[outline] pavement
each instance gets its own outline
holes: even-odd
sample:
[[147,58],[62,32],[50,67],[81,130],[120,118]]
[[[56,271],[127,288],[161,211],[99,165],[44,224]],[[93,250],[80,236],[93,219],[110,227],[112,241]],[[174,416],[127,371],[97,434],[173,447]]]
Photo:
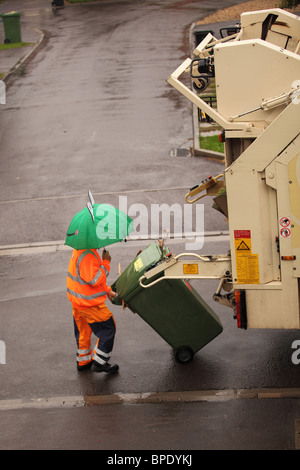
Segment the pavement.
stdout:
[[[23,28],[22,19],[21,21],[21,38],[23,43],[26,43],[26,46],[22,47],[0,50],[0,73],[2,81],[7,82],[12,75],[16,73],[21,73],[22,66],[38,49],[42,42],[44,38],[44,34],[41,30],[29,28],[25,26]],[[0,43],[3,44],[4,42],[4,33],[3,24],[1,20],[0,25]]]
[[[59,380],[48,383],[47,372],[42,369],[44,351],[41,354],[41,364],[32,375],[24,367],[24,375],[28,380],[28,387],[35,388],[35,372],[39,375],[39,386],[42,393],[38,396],[19,397],[15,392],[13,400],[8,397],[0,402],[0,450],[14,450],[93,449],[111,451],[96,458],[104,463],[113,463],[107,459],[115,458],[114,464],[133,463],[122,459],[122,450],[132,450],[132,455],[140,455],[143,463],[143,468],[157,463],[156,455],[161,453],[164,459],[159,463],[168,463],[166,455],[174,453],[170,449],[176,449],[192,459],[184,461],[187,466],[198,465],[202,462],[199,456],[191,451],[195,450],[281,449],[290,450],[300,448],[300,416],[299,389],[274,389],[240,390],[235,388],[224,390],[176,391],[143,393],[134,389],[135,377],[142,374],[145,364],[138,365],[138,359],[131,358],[131,366],[135,364],[137,370],[129,372],[132,387],[120,394],[110,377],[106,377],[105,388],[109,393],[101,394],[101,385],[97,378],[91,378],[89,394],[80,393],[80,385],[70,397],[60,393],[62,380],[66,379],[71,389],[74,384],[71,378],[73,369],[69,375],[62,370],[58,371]],[[22,73],[22,65],[38,50],[44,38],[42,31],[27,29],[26,22],[22,31],[22,41],[33,44],[23,48],[0,51],[2,80],[8,84],[13,74]],[[53,258],[63,256],[64,260],[69,256],[68,249],[62,245],[38,244],[38,246],[2,247],[1,256],[28,253],[44,255],[47,251]],[[38,299],[44,294],[43,277],[41,272],[39,291],[32,295],[31,308],[46,317],[49,313],[49,305],[42,311]],[[57,309],[63,305],[61,287],[65,274],[63,265],[59,277],[53,284],[53,292],[57,293]],[[26,295],[26,285],[22,284],[23,291],[17,299],[15,292],[6,291],[5,300],[13,299],[21,305]],[[54,331],[52,337],[46,339],[34,334],[32,340],[38,342],[39,349],[45,340],[62,344],[63,337],[55,337]],[[167,363],[153,378],[154,386],[162,380],[167,380]],[[151,335],[144,346],[149,355],[148,360],[154,362],[151,350],[153,339]],[[187,383],[187,390],[193,390],[193,379],[187,369],[184,373]],[[20,377],[13,377],[14,391],[19,389]],[[165,344],[160,343],[155,354],[165,353]],[[13,318],[14,308],[11,301],[11,312],[7,312],[7,321]],[[36,349],[37,344],[29,344],[29,354]],[[11,276],[16,279],[20,268],[14,265],[15,273]],[[26,270],[26,263],[23,259],[22,269]],[[131,244],[132,254],[136,247]],[[148,454],[149,449],[158,449]],[[123,319],[124,323],[133,320]],[[69,353],[62,349],[61,354]],[[122,352],[122,343],[118,348]]]

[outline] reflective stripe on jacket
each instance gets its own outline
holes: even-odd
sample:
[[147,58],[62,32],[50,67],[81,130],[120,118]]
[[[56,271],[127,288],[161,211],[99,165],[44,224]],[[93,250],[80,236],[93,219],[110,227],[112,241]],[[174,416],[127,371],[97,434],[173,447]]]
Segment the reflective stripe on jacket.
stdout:
[[110,262],[107,260],[102,260],[96,249],[88,249],[86,250],[73,250],[69,266],[67,281],[67,295],[73,306],[78,309],[91,307],[105,302],[107,293],[112,289],[106,285],[106,279],[109,273],[110,267]]

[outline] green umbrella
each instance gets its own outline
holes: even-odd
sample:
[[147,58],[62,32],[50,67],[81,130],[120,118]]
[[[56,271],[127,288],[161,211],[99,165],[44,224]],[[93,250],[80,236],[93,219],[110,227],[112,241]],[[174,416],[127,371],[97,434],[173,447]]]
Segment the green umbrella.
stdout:
[[90,191],[89,195],[91,202],[87,202],[87,207],[76,214],[73,218],[68,229],[65,244],[78,250],[87,249],[95,249],[103,247],[122,241],[133,229],[133,220],[123,212],[109,204],[95,204]]

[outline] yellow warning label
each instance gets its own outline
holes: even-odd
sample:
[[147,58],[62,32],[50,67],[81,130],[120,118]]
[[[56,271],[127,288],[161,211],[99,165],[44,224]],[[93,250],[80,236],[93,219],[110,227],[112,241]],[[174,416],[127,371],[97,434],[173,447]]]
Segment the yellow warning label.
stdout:
[[259,271],[258,254],[251,254],[249,255],[239,255],[236,257],[237,273],[237,280],[238,284],[259,284]]
[[251,245],[251,237],[245,238],[235,238],[235,253],[236,257],[237,279],[237,284],[259,284],[259,262],[257,254],[252,254]]
[[141,270],[142,269],[144,265],[143,266],[143,262],[141,258],[138,258],[134,263],[135,272],[136,270],[137,272]]
[[235,238],[235,250],[237,254],[247,254],[251,253],[251,239],[249,238]]
[[236,251],[250,251],[251,253],[251,241],[247,239],[247,241],[243,240],[236,240]]
[[198,264],[183,264],[183,273],[186,274],[198,274]]

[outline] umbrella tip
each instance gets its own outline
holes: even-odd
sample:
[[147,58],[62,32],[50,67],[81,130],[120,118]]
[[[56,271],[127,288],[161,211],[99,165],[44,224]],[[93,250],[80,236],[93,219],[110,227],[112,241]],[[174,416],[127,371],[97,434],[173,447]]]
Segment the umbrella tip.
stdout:
[[93,206],[95,203],[94,199],[90,190],[88,192],[88,196],[90,200],[91,205]]

